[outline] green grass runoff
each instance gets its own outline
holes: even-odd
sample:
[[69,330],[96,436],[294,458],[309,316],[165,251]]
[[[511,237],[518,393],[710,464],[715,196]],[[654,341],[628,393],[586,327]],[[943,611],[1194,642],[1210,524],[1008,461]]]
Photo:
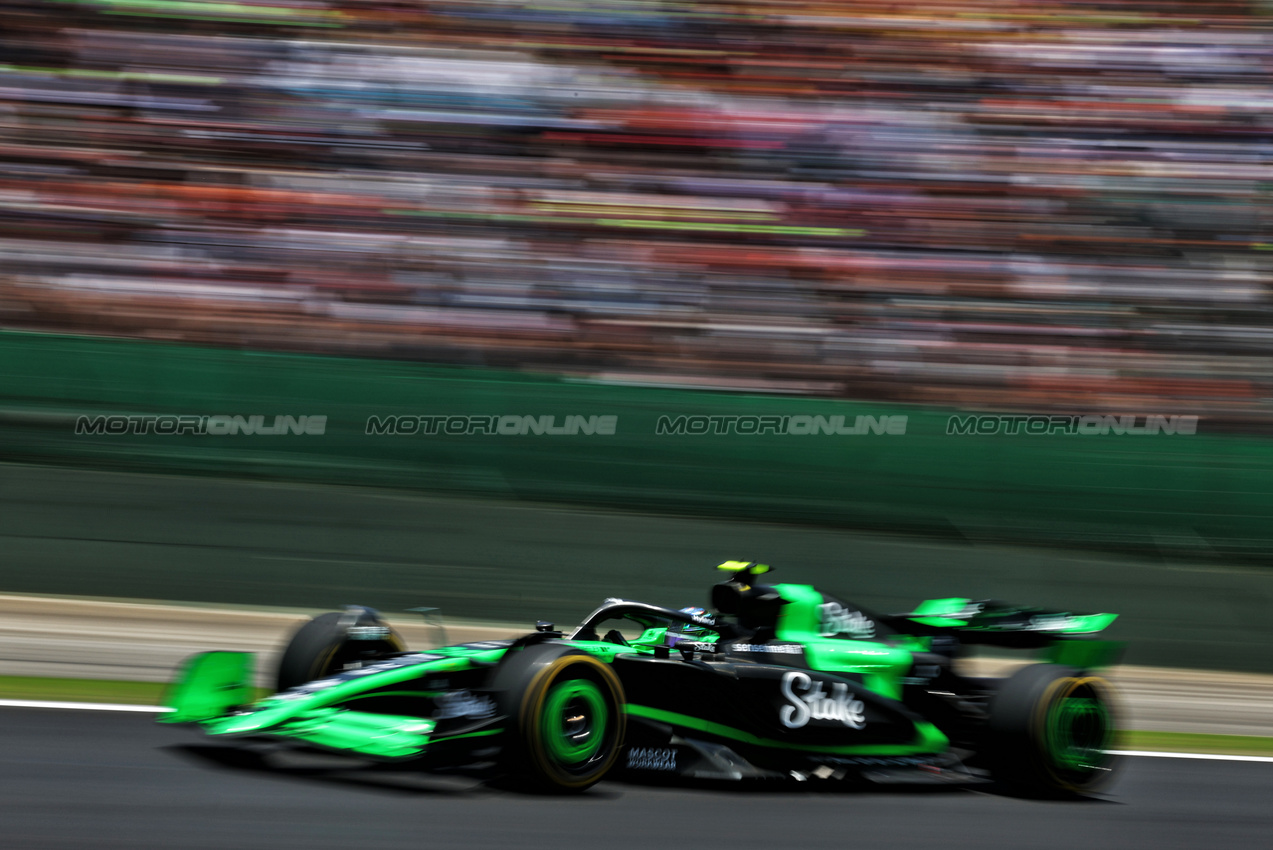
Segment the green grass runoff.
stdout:
[[[166,685],[161,683],[82,679],[10,676],[0,676],[0,699],[14,699],[146,705],[160,705]],[[1117,749],[1169,752],[1273,756],[1273,737],[1123,730],[1114,744]],[[267,689],[258,689],[258,697],[266,695]]]
[[1273,737],[1263,737],[1213,734],[1126,730],[1119,733],[1116,748],[1125,750],[1238,755],[1273,756]]
[[166,685],[159,683],[105,680],[11,676],[0,676],[0,699],[17,699],[150,705],[160,704]]

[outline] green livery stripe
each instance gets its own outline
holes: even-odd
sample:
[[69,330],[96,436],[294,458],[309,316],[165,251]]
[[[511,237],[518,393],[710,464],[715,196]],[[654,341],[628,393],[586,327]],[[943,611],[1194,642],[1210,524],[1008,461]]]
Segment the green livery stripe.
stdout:
[[401,697],[432,698],[446,692],[438,691],[384,691],[382,692],[371,692],[351,697],[341,701],[345,703],[363,699],[381,697]]
[[726,725],[652,707],[629,704],[626,708],[627,715],[683,727],[752,745],[817,753],[848,755],[903,755],[942,752],[950,742],[943,734],[929,723],[923,722],[917,724],[917,739],[911,743],[905,744],[832,745],[796,744],[762,737]]
[[468,738],[484,737],[498,734],[504,730],[498,729],[489,729],[443,737],[435,737],[430,739],[429,744]]

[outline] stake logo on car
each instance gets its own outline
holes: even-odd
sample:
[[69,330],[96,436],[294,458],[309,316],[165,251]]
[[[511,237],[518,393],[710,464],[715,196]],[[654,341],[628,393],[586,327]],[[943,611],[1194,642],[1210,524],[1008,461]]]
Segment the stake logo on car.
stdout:
[[848,609],[836,602],[828,602],[819,606],[820,622],[819,635],[829,637],[843,634],[856,639],[869,639],[875,636],[875,623],[860,611]]
[[781,686],[782,694],[789,702],[779,709],[779,720],[787,728],[802,728],[811,720],[827,720],[838,721],[850,728],[862,730],[865,726],[865,702],[855,699],[845,683],[833,683],[830,696],[825,691],[822,682],[813,680],[807,673],[794,671],[784,674]]

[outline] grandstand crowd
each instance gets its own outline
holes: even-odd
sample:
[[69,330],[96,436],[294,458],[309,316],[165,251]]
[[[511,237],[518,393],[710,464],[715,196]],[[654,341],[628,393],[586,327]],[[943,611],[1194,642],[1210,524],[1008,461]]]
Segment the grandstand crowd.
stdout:
[[1273,2],[1225,0],[755,0],[325,0],[4,0],[0,15],[0,326],[544,371],[597,380],[928,403],[992,410],[1200,414],[1249,430],[1273,424]]

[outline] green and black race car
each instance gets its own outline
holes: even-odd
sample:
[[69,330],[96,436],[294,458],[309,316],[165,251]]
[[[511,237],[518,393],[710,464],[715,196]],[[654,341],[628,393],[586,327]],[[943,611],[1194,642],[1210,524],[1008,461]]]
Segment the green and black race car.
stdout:
[[[711,610],[670,608],[610,598],[567,635],[545,622],[520,639],[477,642],[412,653],[372,609],[355,607],[314,618],[296,632],[281,658],[276,694],[251,703],[252,655],[214,651],[189,658],[171,689],[162,723],[196,723],[213,736],[281,742],[385,761],[413,761],[426,770],[471,773],[551,790],[583,790],[615,771],[656,779],[837,778],[906,774],[989,780],[1032,794],[1088,794],[1103,786],[1116,768],[1108,749],[1115,726],[1110,688],[1093,671],[1112,662],[1119,646],[1090,638],[1113,622],[1114,614],[1072,614],[959,598],[928,600],[907,614],[874,614],[802,584],[758,584],[766,565],[733,561],[720,565],[730,576],[712,588]],[[971,644],[1041,651],[1042,660],[997,680],[963,675],[954,665]]]

